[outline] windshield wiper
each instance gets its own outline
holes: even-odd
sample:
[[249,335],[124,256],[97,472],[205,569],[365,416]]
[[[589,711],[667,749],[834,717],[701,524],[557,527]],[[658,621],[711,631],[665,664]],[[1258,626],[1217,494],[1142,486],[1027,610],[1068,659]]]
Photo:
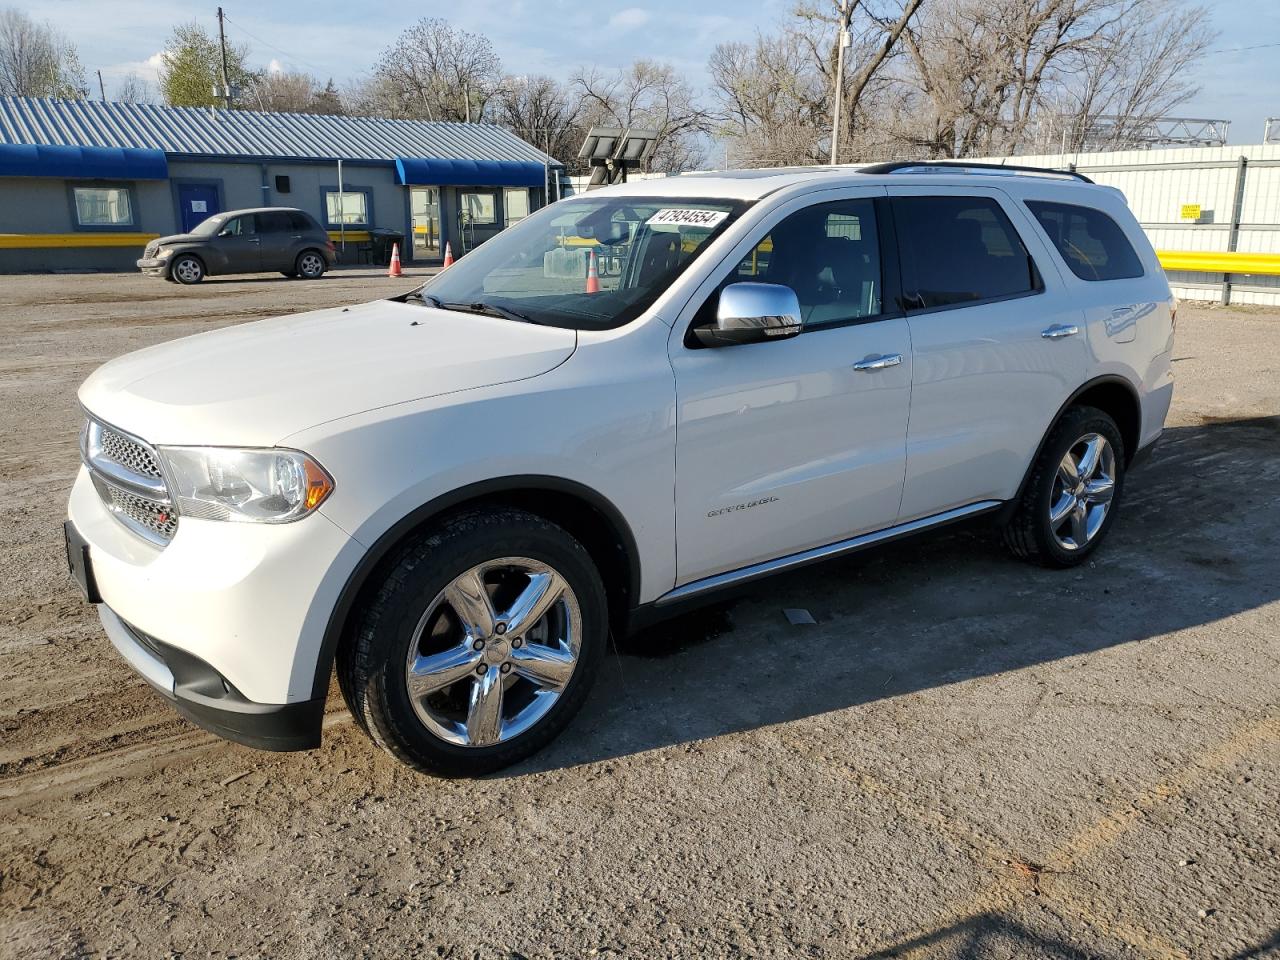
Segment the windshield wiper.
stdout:
[[445,302],[434,296],[420,291],[416,291],[406,296],[406,300],[417,300],[438,309],[479,314],[538,325],[538,321],[523,313],[495,304],[481,301],[471,302]]
[[435,298],[431,298],[440,308],[497,317],[505,319],[537,324],[533,318],[527,315],[496,304],[479,301],[470,303],[456,302],[440,302]]

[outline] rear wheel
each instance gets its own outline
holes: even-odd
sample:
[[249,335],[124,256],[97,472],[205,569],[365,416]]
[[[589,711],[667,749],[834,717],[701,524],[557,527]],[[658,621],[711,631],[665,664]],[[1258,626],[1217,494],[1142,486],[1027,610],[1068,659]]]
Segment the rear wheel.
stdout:
[[202,281],[205,275],[205,268],[203,263],[197,256],[187,254],[177,256],[170,268],[170,277],[180,283],[186,285],[196,284]]
[[318,279],[326,272],[326,263],[322,255],[314,250],[307,250],[300,253],[296,261],[295,268],[295,273],[305,279]]
[[608,638],[606,600],[600,577],[586,550],[563,529],[537,516],[514,510],[497,509],[460,515],[402,549],[389,564],[382,586],[357,615],[354,634],[339,652],[339,681],[348,705],[372,739],[401,760],[421,770],[447,776],[477,776],[517,762],[542,748],[567,725],[585,700]]
[[1068,567],[1081,563],[1097,549],[1113,524],[1124,481],[1124,443],[1112,417],[1093,407],[1077,407],[1064,414],[1043,447],[1013,518],[1004,529],[1005,543],[1016,556],[1053,567]]

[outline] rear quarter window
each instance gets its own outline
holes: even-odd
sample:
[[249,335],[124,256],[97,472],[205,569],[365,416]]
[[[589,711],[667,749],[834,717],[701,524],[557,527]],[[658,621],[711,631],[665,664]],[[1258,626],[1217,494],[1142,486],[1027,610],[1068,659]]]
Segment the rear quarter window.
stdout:
[[1135,278],[1144,276],[1144,269],[1140,259],[1120,226],[1106,213],[1091,207],[1042,201],[1026,201],[1026,205],[1074,274],[1085,281],[1099,281]]

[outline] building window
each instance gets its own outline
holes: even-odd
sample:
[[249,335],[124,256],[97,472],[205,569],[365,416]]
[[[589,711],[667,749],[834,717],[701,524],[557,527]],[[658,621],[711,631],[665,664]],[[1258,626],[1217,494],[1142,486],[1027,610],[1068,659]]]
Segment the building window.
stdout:
[[335,227],[339,225],[365,227],[369,226],[369,199],[367,191],[357,191],[347,190],[340,193],[336,190],[324,191],[326,220],[327,225]]
[[496,213],[495,194],[491,192],[463,192],[459,194],[464,225],[480,225],[495,224],[497,220]]
[[530,211],[530,196],[528,188],[506,188],[504,194],[504,201],[505,223],[507,227],[527,217]]
[[73,187],[74,208],[77,225],[83,227],[104,227],[133,226],[134,220],[130,192],[127,187]]

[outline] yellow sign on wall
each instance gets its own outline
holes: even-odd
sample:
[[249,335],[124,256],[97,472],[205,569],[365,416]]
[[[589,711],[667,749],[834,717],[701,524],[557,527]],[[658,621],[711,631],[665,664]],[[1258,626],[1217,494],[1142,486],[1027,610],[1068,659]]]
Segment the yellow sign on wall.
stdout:
[[1181,219],[1186,220],[1199,220],[1201,217],[1201,204],[1183,204],[1181,207]]

